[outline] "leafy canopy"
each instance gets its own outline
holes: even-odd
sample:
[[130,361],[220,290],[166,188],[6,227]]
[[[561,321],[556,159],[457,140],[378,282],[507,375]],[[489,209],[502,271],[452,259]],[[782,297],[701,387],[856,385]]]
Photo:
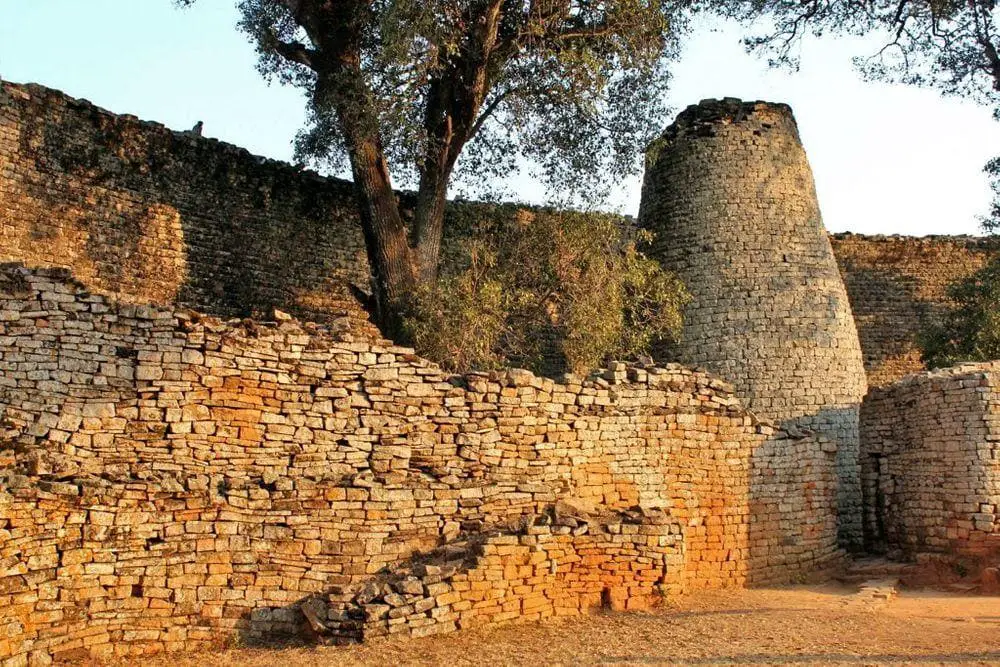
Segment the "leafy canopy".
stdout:
[[[612,215],[526,210],[499,206],[489,223],[472,223],[480,231],[462,243],[460,252],[446,264],[457,267],[420,293],[414,313],[408,321],[415,345],[426,355],[452,370],[465,371],[516,365],[544,373],[567,369],[582,375],[612,359],[630,359],[649,354],[655,343],[674,341],[680,333],[683,307],[690,297],[677,278],[638,250],[648,237],[632,238],[622,220]],[[483,215],[480,207],[459,208],[453,215]]]
[[1000,44],[995,0],[720,0],[693,4],[748,23],[754,22],[768,26],[768,30],[744,40],[751,49],[763,49],[771,55],[773,64],[798,66],[797,49],[801,40],[808,35],[821,36],[826,33],[857,35],[882,35],[885,43],[874,55],[856,58],[856,63],[868,79],[936,88],[946,95],[954,95],[1000,109]]
[[[431,142],[442,141],[429,126],[428,104],[436,96],[458,99],[455,88],[484,84],[487,91],[477,116],[471,119],[469,142],[458,165],[458,178],[475,193],[489,192],[488,184],[517,170],[526,160],[538,165],[554,192],[570,192],[580,195],[598,193],[638,167],[641,149],[665,119],[664,93],[669,80],[666,64],[677,54],[677,38],[683,28],[682,15],[672,0],[355,0],[363,18],[350,29],[358,33],[362,75],[368,88],[392,175],[401,183],[415,183]],[[342,169],[348,159],[342,128],[329,100],[316,94],[318,59],[328,45],[315,43],[341,30],[342,26],[317,26],[307,31],[310,5],[325,4],[320,0],[240,0],[240,29],[254,40],[260,56],[259,69],[265,76],[304,88],[310,95],[309,122],[296,141],[298,156]],[[490,40],[483,73],[470,64],[482,61],[483,36],[476,31],[498,9],[495,40]]]

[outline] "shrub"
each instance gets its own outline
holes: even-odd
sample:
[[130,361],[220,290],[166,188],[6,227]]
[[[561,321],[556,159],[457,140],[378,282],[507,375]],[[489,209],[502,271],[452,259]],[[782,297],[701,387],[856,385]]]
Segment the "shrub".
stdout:
[[929,328],[920,339],[924,362],[932,369],[969,361],[984,361],[1000,359],[1000,257],[970,277],[953,285],[947,293],[955,304],[946,315],[942,325]]
[[632,234],[616,216],[573,212],[529,211],[512,207],[498,207],[488,223],[475,221],[476,234],[457,245],[460,251],[445,264],[452,268],[433,286],[421,291],[406,324],[419,352],[455,371],[479,370],[516,365],[544,373],[564,369],[583,374],[611,359],[625,359],[648,353],[655,342],[675,340],[681,329],[681,310],[689,297],[678,279],[640,251],[639,246],[649,241],[648,234]]

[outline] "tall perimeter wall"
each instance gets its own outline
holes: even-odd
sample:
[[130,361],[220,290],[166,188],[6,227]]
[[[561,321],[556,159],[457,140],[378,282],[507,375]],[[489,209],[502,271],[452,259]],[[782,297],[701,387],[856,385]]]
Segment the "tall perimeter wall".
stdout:
[[115,115],[41,86],[1,83],[0,88],[0,260],[68,268],[89,287],[135,303],[184,304],[224,316],[244,316],[278,307],[314,321],[337,321],[361,332],[367,317],[344,288],[347,283],[368,286],[364,244],[354,213],[352,185],[251,155],[244,149],[125,116]]
[[[652,254],[680,276],[692,294],[680,343],[672,350],[684,364],[699,364],[733,381],[739,395],[753,411],[790,427],[814,430],[823,444],[836,451],[839,474],[839,538],[843,545],[861,547],[861,499],[858,466],[858,407],[867,390],[859,341],[847,295],[819,211],[811,171],[789,106],[727,99],[688,107],[650,148],[638,224],[656,235]],[[809,495],[810,489],[803,486],[796,494]],[[793,465],[796,452],[789,451],[788,459]]]
[[925,371],[917,341],[920,333],[941,322],[951,304],[947,294],[949,286],[970,276],[1000,254],[1000,239],[988,237],[941,236],[918,238],[895,236],[868,236],[852,234],[834,234],[831,240],[849,296],[862,347],[869,385],[875,387],[886,386],[907,375]]
[[[254,156],[237,147],[108,112],[45,87],[0,82],[0,260],[69,268],[92,289],[138,303],[180,303],[222,316],[243,316],[277,307],[311,320],[350,322],[356,332],[364,328],[364,315],[343,289],[347,281],[366,288],[368,277],[363,240],[352,203],[349,184]],[[871,386],[881,386],[922,368],[914,341],[923,324],[941,316],[947,282],[970,274],[997,251],[995,245],[979,239],[834,236],[832,242],[854,311]]]
[[310,635],[337,641],[389,634],[426,635],[484,623],[578,613],[601,604],[637,609],[684,590],[799,580],[837,563],[840,555],[832,541],[836,484],[834,453],[802,433],[788,433],[752,416],[723,381],[676,366],[665,368],[617,365],[598,376],[559,383],[522,371],[449,377],[407,349],[376,341],[354,342],[317,325],[230,323],[179,310],[124,304],[94,294],[63,271],[0,267],[0,659],[125,655],[195,647],[237,636],[249,641],[273,634]]

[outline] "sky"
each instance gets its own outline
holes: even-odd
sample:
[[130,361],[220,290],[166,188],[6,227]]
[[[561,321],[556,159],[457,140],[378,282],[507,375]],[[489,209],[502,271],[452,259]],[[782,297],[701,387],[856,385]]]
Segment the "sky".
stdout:
[[[1000,153],[1000,123],[993,121],[989,110],[961,100],[942,98],[934,91],[862,81],[852,66],[851,56],[871,54],[877,47],[876,42],[841,38],[811,39],[804,45],[799,72],[768,69],[765,59],[743,52],[740,27],[722,21],[702,22],[695,28],[676,67],[668,102],[677,111],[706,98],[731,97],[789,103],[794,110],[814,173],[825,223],[830,230],[872,234],[979,234],[978,216],[987,211],[991,192],[982,168],[991,157]],[[191,9],[179,10],[168,0],[0,0],[0,77],[8,81],[39,83],[91,101],[116,113],[129,113],[182,131],[203,120],[204,134],[242,146],[257,154],[284,160],[291,159],[291,142],[304,120],[304,105],[300,90],[267,84],[257,71],[254,49],[236,29],[235,0],[201,0]],[[607,208],[634,215],[638,209],[642,175],[617,184]],[[545,202],[545,187],[528,175],[511,182],[515,199],[531,203]]]

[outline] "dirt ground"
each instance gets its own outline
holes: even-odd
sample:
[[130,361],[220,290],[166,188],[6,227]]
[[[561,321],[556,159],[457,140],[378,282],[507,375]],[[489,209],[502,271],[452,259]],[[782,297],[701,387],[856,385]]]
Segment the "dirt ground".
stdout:
[[159,657],[143,660],[143,664],[177,667],[209,665],[238,665],[295,667],[302,665],[500,665],[815,664],[1000,664],[1000,597],[969,597],[929,591],[907,591],[888,602],[856,595],[857,589],[830,586],[702,593],[651,613],[598,613],[583,618],[464,631],[452,635],[412,640],[384,641],[362,646],[282,649],[278,650],[240,649],[184,656]]

